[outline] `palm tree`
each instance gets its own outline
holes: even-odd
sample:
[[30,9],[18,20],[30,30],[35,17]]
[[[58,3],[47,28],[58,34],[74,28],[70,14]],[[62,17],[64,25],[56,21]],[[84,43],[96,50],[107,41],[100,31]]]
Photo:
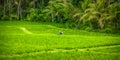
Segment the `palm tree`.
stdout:
[[53,0],[49,1],[48,5],[44,11],[45,12],[47,12],[49,16],[50,14],[52,19],[51,20],[51,21],[55,21],[58,22],[63,23],[65,19],[68,19],[66,18],[70,15],[68,14],[70,10],[72,5],[71,5],[69,1],[65,0]]
[[[106,5],[107,0],[106,2],[106,0],[102,0],[101,2],[101,0],[97,0],[96,3],[91,3],[89,4],[89,8],[85,9],[84,13],[81,17],[80,20],[85,20],[86,19],[90,21],[90,26],[91,24],[92,26],[91,21],[95,20],[99,22],[97,23],[100,25],[97,25],[101,28],[99,29],[103,29],[105,26],[107,20],[108,23],[110,19],[111,20],[116,17],[116,13],[117,11],[116,9],[113,13],[113,11],[115,8],[115,6],[119,6],[117,5],[114,6],[114,4],[108,5]],[[109,8],[111,5],[111,9]],[[110,9],[107,9],[108,8]],[[109,13],[108,14],[108,12],[109,12]]]

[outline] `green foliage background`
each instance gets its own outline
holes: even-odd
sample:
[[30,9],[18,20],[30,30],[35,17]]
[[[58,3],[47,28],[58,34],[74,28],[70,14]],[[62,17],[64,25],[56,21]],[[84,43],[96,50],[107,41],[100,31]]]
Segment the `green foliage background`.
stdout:
[[98,31],[112,33],[110,32],[115,32],[119,31],[120,27],[120,1],[118,0],[1,0],[0,3],[0,12],[1,10],[0,16],[0,20],[26,20],[30,21],[47,22],[51,22],[60,23],[65,25],[71,28],[81,29],[89,31]]

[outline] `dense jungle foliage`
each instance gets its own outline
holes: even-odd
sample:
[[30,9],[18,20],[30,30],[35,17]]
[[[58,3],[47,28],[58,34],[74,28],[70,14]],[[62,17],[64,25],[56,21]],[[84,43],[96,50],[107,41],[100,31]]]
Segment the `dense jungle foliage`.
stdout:
[[110,33],[113,32],[118,32],[120,29],[120,0],[0,0],[0,20],[7,20],[14,21],[23,20],[28,21],[47,22],[51,22],[63,24],[68,27],[71,28],[80,29],[90,31],[98,31]]

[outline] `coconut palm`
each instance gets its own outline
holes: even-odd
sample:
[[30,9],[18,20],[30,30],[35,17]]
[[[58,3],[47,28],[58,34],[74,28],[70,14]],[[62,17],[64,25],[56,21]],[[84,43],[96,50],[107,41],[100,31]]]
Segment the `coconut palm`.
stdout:
[[[116,11],[117,12],[116,10],[112,10],[116,8],[114,7],[119,5],[117,4],[112,4],[107,6],[106,3],[108,2],[105,0],[97,0],[96,3],[91,3],[89,4],[89,8],[85,9],[84,13],[81,17],[80,20],[85,20],[86,19],[90,21],[90,26],[91,25],[94,25],[92,24],[91,23],[91,21],[95,20],[98,21],[98,25],[100,28],[101,29],[105,27],[106,22],[111,22],[108,20],[113,20],[111,19],[116,18],[116,13],[117,15]],[[111,9],[109,8],[111,5]],[[110,12],[112,13],[107,13]],[[114,6],[114,5],[115,5],[116,6]],[[113,11],[114,11],[114,12],[113,13]]]
[[69,15],[69,11],[70,11],[72,5],[71,5],[69,1],[65,0],[53,0],[49,1],[48,5],[43,12],[45,12],[49,15],[51,15],[51,19],[52,17],[51,21],[55,21],[58,22],[63,23],[65,19],[67,19]]

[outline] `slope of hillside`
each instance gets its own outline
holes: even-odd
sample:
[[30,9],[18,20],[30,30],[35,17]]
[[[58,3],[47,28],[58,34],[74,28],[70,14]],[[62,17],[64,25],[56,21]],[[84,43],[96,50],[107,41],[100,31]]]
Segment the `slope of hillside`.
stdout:
[[[28,59],[29,60],[40,60],[38,59],[45,60],[82,60],[119,60],[120,58],[120,35],[109,34],[93,32],[89,32],[80,30],[75,30],[71,29],[61,28],[59,28],[63,26],[59,24],[49,23],[42,23],[34,22],[16,21],[12,22],[4,21],[0,21],[0,60],[10,60],[15,59],[20,60],[18,59],[24,60]],[[61,35],[58,34],[59,30],[63,31],[63,34]]]

